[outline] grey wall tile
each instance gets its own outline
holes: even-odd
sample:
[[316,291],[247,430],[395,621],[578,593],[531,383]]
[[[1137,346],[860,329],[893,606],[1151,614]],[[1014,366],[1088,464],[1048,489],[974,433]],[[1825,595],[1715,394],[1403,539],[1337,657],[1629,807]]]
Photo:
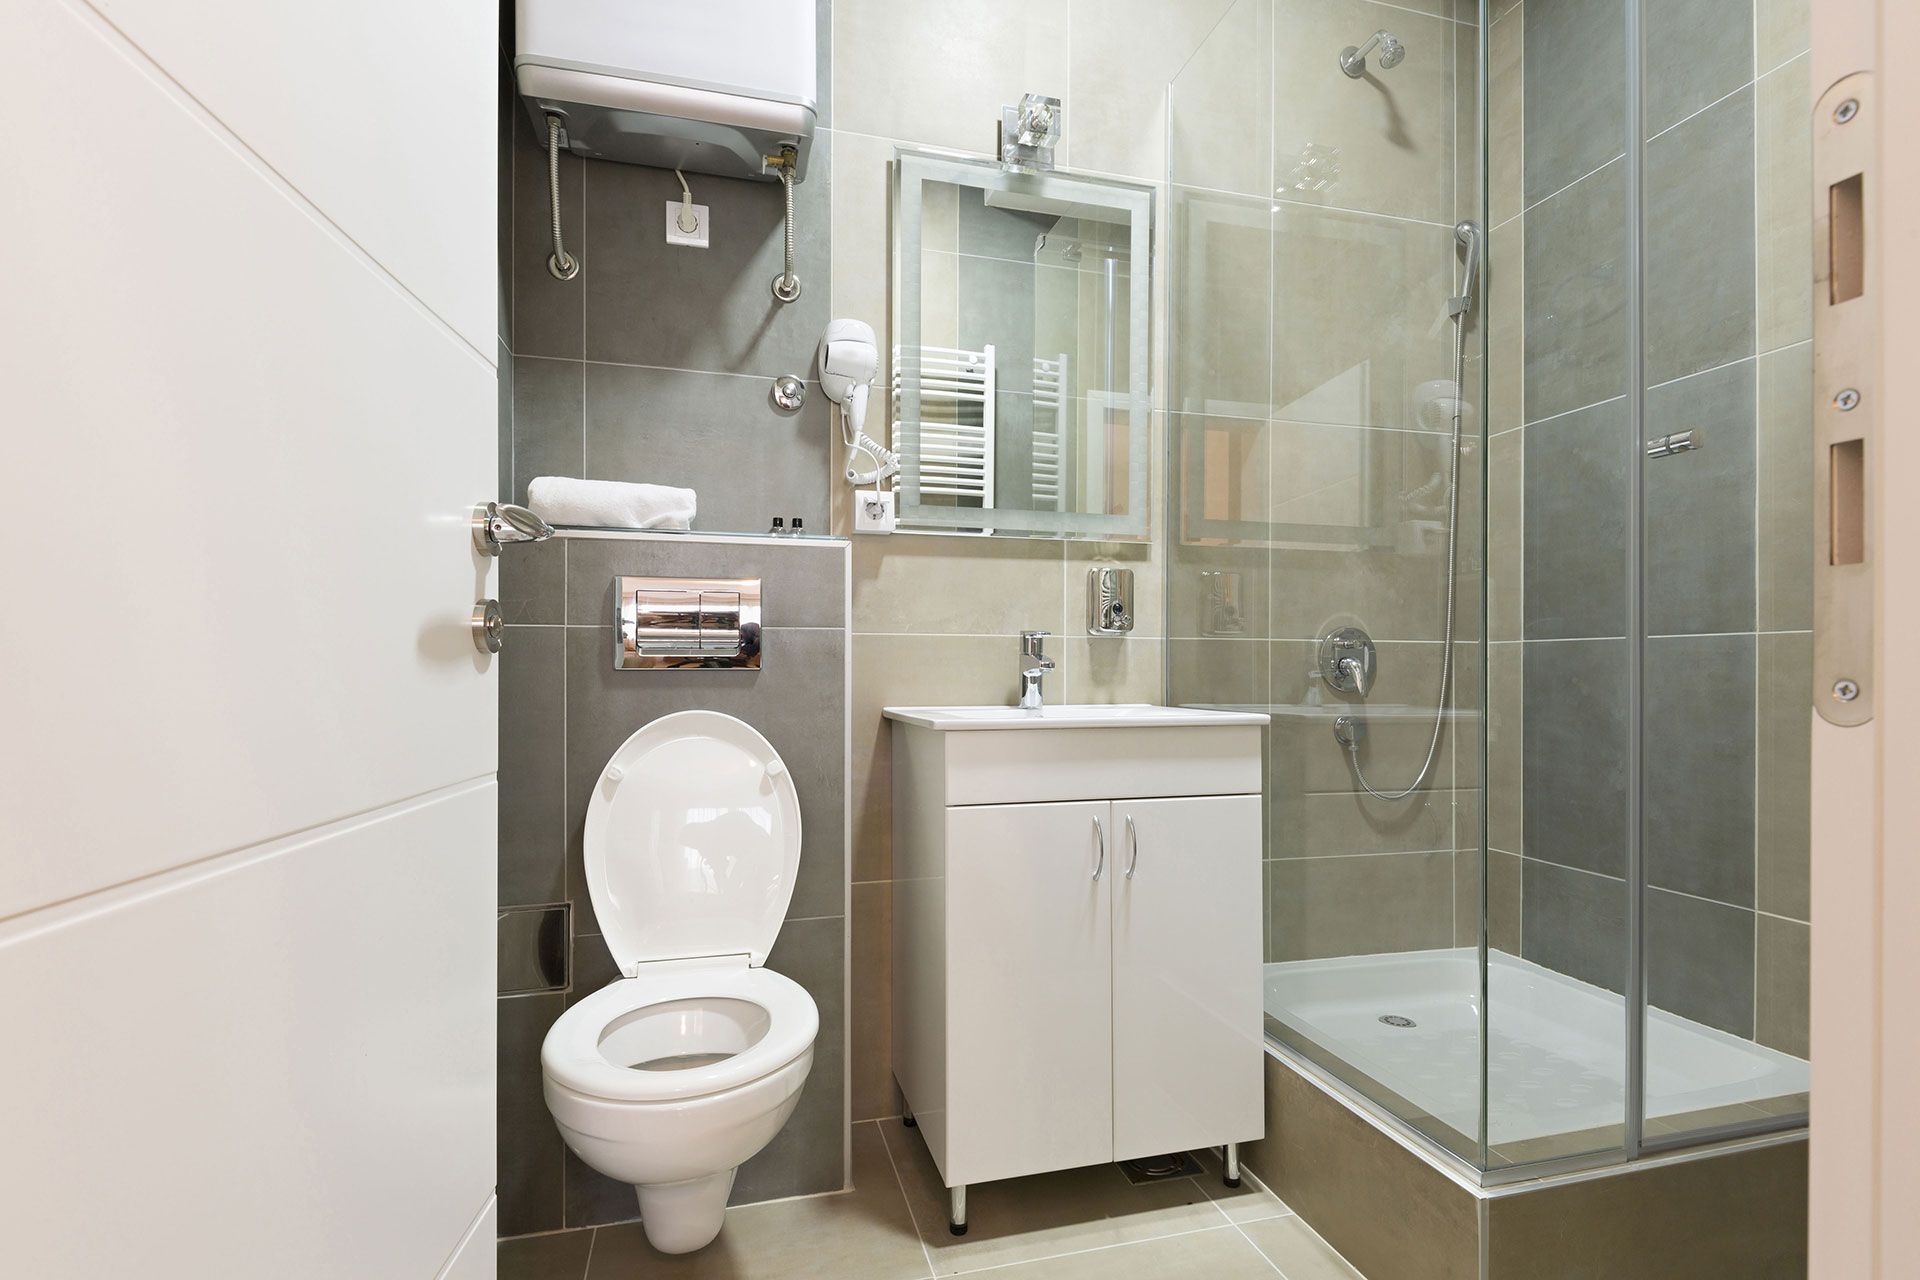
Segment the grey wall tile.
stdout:
[[1764,1045],[1804,1058],[1809,1056],[1810,970],[1809,966],[1810,928],[1805,924],[1764,915],[1758,917],[1756,1038]]
[[497,345],[497,461],[496,492],[504,497],[513,493],[513,407],[514,386],[512,354],[503,339]]
[[603,935],[576,933],[571,940],[570,983],[566,1002],[569,1007],[617,980],[622,976]]
[[1754,914],[1750,911],[1650,888],[1645,895],[1645,936],[1648,1004],[1743,1037],[1752,1037],[1754,1025]]
[[639,1212],[636,1192],[631,1185],[620,1183],[592,1169],[568,1149],[564,1159],[565,1225],[569,1228],[591,1227],[638,1220]]
[[1648,635],[1752,631],[1755,617],[1755,365],[1743,361],[1647,391],[1645,429],[1648,438],[1688,429],[1700,432],[1702,448],[1644,462],[1644,625]]
[[561,627],[521,627],[510,629],[499,658],[498,903],[503,906],[560,902],[566,900],[565,725],[565,652]]
[[[717,543],[672,539],[569,539],[568,622],[574,626],[612,627],[612,579],[616,576],[760,578],[763,626],[776,629],[807,628],[840,629],[846,627],[846,581],[848,548],[837,544],[760,541],[749,543]],[[815,680],[840,679],[838,671],[816,673]],[[628,672],[628,676],[646,680],[644,673]],[[611,631],[606,636],[611,655]]]
[[1269,863],[1269,910],[1272,954],[1276,961],[1426,949],[1452,945],[1454,899],[1452,853],[1441,852],[1279,860]]
[[1753,78],[1754,0],[1662,0],[1643,9],[1644,89],[1643,125],[1646,136],[1656,134],[1739,88]]
[[511,501],[525,505],[529,480],[541,475],[580,476],[583,452],[582,419],[584,366],[576,361],[516,356],[514,374],[514,490]]
[[838,744],[843,740],[845,635],[842,631],[768,629],[760,670],[613,671],[609,629],[602,627],[568,627],[567,642],[569,896],[575,905],[578,931],[598,932],[588,899],[579,841],[594,781],[618,745],[645,724],[677,710],[703,708],[737,716],[765,735],[789,766],[801,804],[804,847],[788,918],[844,913],[846,883],[842,759]]
[[1755,353],[1754,108],[1752,89],[1747,87],[1646,143],[1644,246],[1646,378],[1655,385]]
[[1812,402],[1812,344],[1803,343],[1760,357],[1757,482],[1759,487],[1758,562],[1758,617],[1761,630],[1809,630],[1812,622],[1813,499]]
[[555,538],[544,542],[517,544],[499,559],[499,598],[504,615],[510,625],[563,623],[565,619],[567,540]]
[[1523,289],[1525,322],[1524,393],[1526,418],[1530,423],[1623,394],[1626,388],[1624,164],[1614,163],[1531,209],[1526,216]]
[[1527,642],[1524,663],[1526,763],[1524,785],[1525,846],[1528,856],[1610,875],[1625,875],[1628,717],[1625,640]]
[[770,398],[771,383],[766,378],[589,363],[585,371],[584,472],[589,478],[663,484],[695,489],[697,496],[696,530],[765,533],[775,515],[790,523],[801,516],[810,532],[827,533],[829,478],[837,456],[837,431],[829,418],[829,403],[816,384],[809,384],[807,401],[799,411],[781,410]]
[[558,994],[504,997],[497,999],[496,1119],[498,1138],[497,1184],[499,1232],[508,1235],[557,1230],[562,1226],[563,1141],[545,1106],[539,1052],[546,1032],[562,1011],[563,997]]
[[1755,643],[1752,635],[1651,638],[1645,644],[1645,871],[1648,884],[1750,908],[1754,901]]
[[560,160],[561,227],[568,252],[582,262],[581,272],[568,282],[556,279],[548,271],[548,257],[551,252],[551,210],[544,134],[537,139],[525,106],[516,104],[515,145],[513,151],[513,348],[517,354],[579,359],[583,352],[583,288],[595,267],[583,246],[582,174],[585,163],[563,151]]
[[1625,988],[1627,963],[1626,924],[1627,887],[1625,880],[1575,870],[1529,857],[1522,862],[1522,957],[1552,970],[1618,993]]
[[1531,640],[1624,635],[1625,626],[1627,551],[1626,517],[1630,470],[1636,459],[1636,444],[1627,436],[1626,402],[1617,400],[1528,426],[1524,432],[1524,595],[1525,635]]
[[1524,129],[1525,185],[1527,203],[1533,204],[1621,154],[1625,145],[1625,26],[1623,0],[1530,0],[1525,6],[1524,76],[1526,85]]
[[819,134],[811,153],[807,179],[796,186],[796,269],[804,290],[797,301],[783,305],[770,294],[770,282],[782,270],[783,197],[780,183],[689,175],[696,201],[710,207],[711,246],[705,250],[665,243],[666,203],[680,200],[680,186],[670,170],[592,161],[585,174],[585,351],[588,359],[682,369],[725,371],[771,377],[786,373],[809,377],[815,347],[828,317],[830,134]]
[[829,918],[789,919],[769,957],[768,967],[798,982],[813,996],[820,1018],[813,1065],[796,1112],[767,1147],[741,1167],[732,1194],[733,1204],[838,1190],[844,1185],[843,1150],[848,1121],[842,1081],[846,1068],[843,1049],[846,1015],[844,990],[846,919],[837,915]]
[[1758,802],[1757,897],[1760,910],[1804,921],[1810,918],[1810,822],[1811,752],[1808,704],[1812,663],[1812,636],[1806,633],[1760,635],[1757,708]]

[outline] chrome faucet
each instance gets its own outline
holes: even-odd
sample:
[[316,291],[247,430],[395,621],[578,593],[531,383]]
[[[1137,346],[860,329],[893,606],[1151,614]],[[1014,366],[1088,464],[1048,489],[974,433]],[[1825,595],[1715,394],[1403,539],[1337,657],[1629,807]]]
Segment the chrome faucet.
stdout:
[[1042,682],[1046,674],[1055,668],[1054,662],[1042,654],[1043,642],[1050,632],[1029,630],[1021,632],[1021,693],[1017,704],[1020,709],[1038,710],[1044,706]]

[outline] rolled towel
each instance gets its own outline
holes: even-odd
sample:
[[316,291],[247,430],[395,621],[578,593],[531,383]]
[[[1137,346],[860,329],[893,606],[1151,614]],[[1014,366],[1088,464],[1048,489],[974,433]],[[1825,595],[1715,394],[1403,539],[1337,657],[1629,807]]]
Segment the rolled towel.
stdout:
[[544,476],[531,480],[528,492],[528,506],[552,524],[615,528],[688,530],[696,513],[696,492],[690,489],[649,484]]

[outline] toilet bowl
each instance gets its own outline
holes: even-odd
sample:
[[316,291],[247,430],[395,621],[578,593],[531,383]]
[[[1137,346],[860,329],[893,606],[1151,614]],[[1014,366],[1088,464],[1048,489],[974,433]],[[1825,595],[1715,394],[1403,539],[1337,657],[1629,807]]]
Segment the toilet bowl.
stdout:
[[695,710],[664,717],[635,732],[613,755],[594,786],[583,843],[589,891],[602,934],[624,977],[570,1007],[549,1030],[541,1052],[545,1101],[568,1147],[591,1168],[635,1187],[646,1238],[662,1253],[685,1253],[704,1247],[718,1235],[737,1167],[764,1147],[792,1115],[809,1072],[819,1019],[814,1001],[800,985],[761,966],[785,917],[800,853],[800,820],[796,792],[782,759],[755,730],[729,715]]

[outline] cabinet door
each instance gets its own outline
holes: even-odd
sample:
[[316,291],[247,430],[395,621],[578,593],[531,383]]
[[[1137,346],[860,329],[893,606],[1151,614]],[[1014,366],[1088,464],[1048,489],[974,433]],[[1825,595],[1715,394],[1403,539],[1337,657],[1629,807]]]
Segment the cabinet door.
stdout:
[[1260,1137],[1263,1127],[1261,972],[1261,800],[1257,795],[1116,802],[1114,812],[1116,873],[1112,885],[1113,923],[1114,1157],[1119,1160]]
[[[1112,1114],[1109,890],[1115,854],[1109,804],[1103,802],[954,807],[947,810],[948,1164],[943,1171],[951,1184],[968,1183],[1112,1160]],[[1104,869],[1100,864],[1101,830],[1107,845]]]

